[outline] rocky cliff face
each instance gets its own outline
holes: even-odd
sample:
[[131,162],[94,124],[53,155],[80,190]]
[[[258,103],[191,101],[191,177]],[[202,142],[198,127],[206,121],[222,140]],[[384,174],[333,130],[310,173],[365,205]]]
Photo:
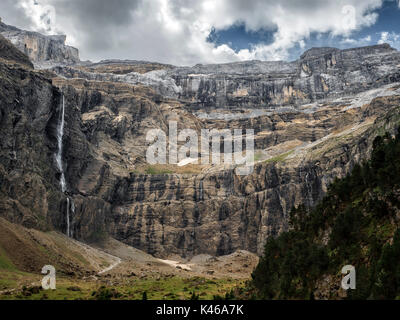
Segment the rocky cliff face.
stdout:
[[[351,106],[359,101],[360,97],[356,97],[345,105],[339,103],[322,107],[313,113],[295,112],[267,115],[251,119],[234,119],[230,121],[203,121],[193,116],[180,104],[171,100],[159,101],[159,95],[145,88],[126,84],[77,80],[54,79],[53,83],[63,90],[67,103],[67,123],[76,123],[73,118],[81,122],[76,128],[67,129],[65,143],[67,178],[71,194],[75,194],[74,235],[84,238],[97,230],[110,233],[117,239],[158,256],[166,256],[173,254],[188,256],[204,253],[217,255],[228,254],[240,248],[261,254],[264,241],[267,237],[276,235],[287,227],[287,215],[292,206],[304,202],[313,205],[322,196],[328,185],[336,176],[343,176],[358,162],[367,155],[376,129],[386,124],[389,129],[394,126],[399,104],[399,87],[391,85],[379,93],[364,93],[365,105],[358,108]],[[157,167],[154,173],[142,158],[146,149],[145,134],[149,128],[159,127],[168,132],[168,120],[177,120],[180,128],[189,127],[196,129],[204,127],[233,128],[248,126],[255,128],[257,149],[259,160],[252,175],[242,177],[235,175],[232,169],[220,167],[192,167],[183,172],[177,166]]]
[[[371,132],[366,131],[367,126],[349,132],[350,137],[339,135],[335,137],[338,141],[321,142],[317,147],[295,156],[257,164],[254,172],[251,176],[238,177],[231,170],[208,173],[193,176],[155,175],[151,176],[134,174],[119,183],[113,201],[115,205],[112,216],[107,223],[111,233],[130,244],[152,253],[166,255],[171,252],[183,255],[206,253],[221,255],[230,253],[240,248],[261,254],[264,241],[267,237],[276,235],[287,227],[286,222],[288,211],[302,199],[310,205],[314,204],[326,189],[328,183],[336,176],[342,176],[368,152],[368,137]],[[324,148],[322,156],[318,154]]]
[[[287,215],[292,206],[305,202],[311,206],[323,195],[330,181],[347,173],[353,165],[368,156],[373,138],[381,130],[391,130],[399,119],[400,91],[399,76],[400,54],[387,45],[340,51],[329,48],[309,50],[296,62],[253,62],[184,68],[127,61],[122,62],[106,61],[98,65],[58,67],[45,71],[35,71],[27,67],[1,60],[0,98],[2,133],[0,214],[12,221],[35,227],[53,227],[64,232],[68,229],[73,237],[84,240],[98,240],[108,233],[118,240],[163,258],[173,254],[188,256],[204,253],[215,255],[228,254],[238,249],[244,249],[261,254],[265,239],[287,229]],[[168,121],[177,121],[179,130],[190,127],[198,132],[203,128],[230,129],[255,129],[255,171],[247,176],[236,176],[232,167],[220,165],[189,165],[182,167],[174,165],[149,165],[145,160],[147,145],[145,138],[149,129],[159,128],[168,133]],[[62,96],[65,103],[65,123],[62,141],[62,167],[66,182],[66,193],[61,193],[59,181],[61,173],[55,162],[57,150],[57,132],[61,117]]]
[[[55,127],[59,116],[60,107],[60,93],[51,83],[49,79],[31,69],[31,65],[18,63],[20,55],[17,49],[11,46],[7,50],[9,60],[1,60],[0,65],[0,130],[2,138],[0,152],[0,214],[10,220],[24,225],[28,227],[36,227],[44,229],[60,218],[60,205],[61,195],[58,191],[58,175],[54,165],[54,154],[56,147]],[[8,42],[3,37],[0,41],[0,47],[4,48]],[[22,62],[28,61],[26,55]]]
[[17,63],[22,65],[28,68],[33,69],[33,65],[29,59],[26,55],[18,51],[12,44],[12,43],[0,35],[0,59],[7,63]]
[[245,109],[271,111],[284,107],[296,108],[302,105],[312,104],[326,100],[330,103],[334,99],[350,96],[400,80],[400,53],[386,44],[343,50],[332,48],[313,48],[304,53],[298,60],[291,62],[275,62],[251,61],[214,65],[197,65],[193,67],[176,67],[147,63],[148,68],[149,72],[140,72],[146,63],[131,61],[104,61],[99,64],[90,64],[84,67],[57,68],[53,70],[58,74],[70,78],[78,77],[90,80],[121,82],[150,86],[156,90],[159,94],[180,100],[188,110],[205,113],[225,110],[241,112]]
[[299,60],[292,62],[269,62],[253,61],[219,65],[198,65],[192,68],[181,68],[170,71],[170,75],[182,89],[181,98],[188,101],[193,109],[238,108],[273,108],[281,106],[296,106],[315,102],[323,99],[340,97],[351,95],[389,83],[400,79],[400,54],[386,44],[375,46],[344,50],[340,50],[333,48],[314,48],[304,53]]
[[19,50],[27,55],[31,60],[34,63],[39,67],[49,67],[60,64],[65,65],[75,64],[80,61],[79,57],[79,53],[77,49],[70,46],[65,45],[66,37],[65,35],[57,35],[47,36],[34,32],[25,31],[5,24],[0,21],[0,32],[3,36],[11,41]]

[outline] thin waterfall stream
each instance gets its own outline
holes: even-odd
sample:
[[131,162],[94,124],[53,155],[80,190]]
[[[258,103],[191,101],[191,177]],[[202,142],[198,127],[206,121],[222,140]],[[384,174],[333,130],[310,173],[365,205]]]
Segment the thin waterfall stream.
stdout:
[[[64,129],[65,121],[65,98],[63,93],[62,98],[62,103],[61,118],[58,124],[57,129],[57,138],[58,148],[57,152],[55,156],[57,167],[60,173],[60,182],[61,190],[65,195],[66,191],[66,181],[65,176],[62,159]],[[71,210],[73,215],[75,208],[74,201],[67,196],[66,220],[67,229],[65,234],[69,237],[73,235],[70,231],[70,205],[72,210]]]
[[59,170],[61,174],[60,178],[60,182],[61,190],[64,194],[66,190],[66,183],[64,171],[62,161],[62,151],[63,147],[62,147],[64,131],[65,115],[65,99],[63,94],[62,99],[62,106],[61,119],[57,127],[57,134],[58,150],[56,156],[56,163]]

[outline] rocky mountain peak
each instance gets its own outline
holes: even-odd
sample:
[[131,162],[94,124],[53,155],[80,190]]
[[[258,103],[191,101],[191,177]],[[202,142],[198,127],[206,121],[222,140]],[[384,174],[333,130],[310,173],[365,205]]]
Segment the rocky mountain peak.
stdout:
[[301,55],[300,59],[302,60],[310,58],[319,57],[328,54],[335,53],[341,50],[331,47],[314,47],[306,51]]
[[300,56],[300,60],[304,60],[323,57],[323,56],[331,54],[346,53],[372,54],[390,53],[391,52],[396,51],[396,49],[392,48],[389,44],[386,43],[382,44],[346,49],[341,49],[330,47],[314,47],[306,51]]
[[27,31],[16,28],[16,27],[8,25],[0,21],[0,33],[22,52],[26,54],[34,64],[36,66],[40,68],[48,68],[57,65],[71,65],[80,62],[78,49],[65,44],[66,39],[66,35],[45,35],[35,32]]

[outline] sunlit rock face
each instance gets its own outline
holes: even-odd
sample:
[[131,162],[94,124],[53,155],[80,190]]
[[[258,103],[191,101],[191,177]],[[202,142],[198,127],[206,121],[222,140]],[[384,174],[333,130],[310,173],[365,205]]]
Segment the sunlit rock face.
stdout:
[[[76,63],[78,58],[62,45],[63,40],[48,38],[50,53],[45,54],[39,49],[31,52],[36,68],[45,61],[59,61],[46,70],[33,70],[21,47],[0,55],[0,132],[2,136],[0,155],[0,214],[10,220],[31,227],[46,229],[54,228],[81,240],[98,241],[108,234],[125,243],[160,257],[176,254],[187,257],[203,253],[221,256],[242,248],[261,255],[266,239],[288,229],[288,214],[292,207],[302,203],[312,206],[320,199],[333,179],[347,174],[355,164],[368,157],[374,137],[387,131],[393,132],[400,119],[399,53],[386,45],[345,50],[326,48],[311,49],[295,62],[269,62],[253,61],[216,65],[200,65],[186,68],[139,61],[121,61],[109,60],[98,63]],[[177,121],[179,130],[190,128],[199,133],[201,129],[255,129],[255,170],[247,176],[237,176],[231,166],[189,164],[182,167],[171,164],[149,166],[145,157],[148,144],[145,137],[149,129],[160,128],[168,134],[170,121]],[[64,112],[61,162],[66,184],[65,193],[60,187],[61,171],[54,156],[60,152],[57,135],[61,117]],[[0,48],[11,48],[9,41]]]

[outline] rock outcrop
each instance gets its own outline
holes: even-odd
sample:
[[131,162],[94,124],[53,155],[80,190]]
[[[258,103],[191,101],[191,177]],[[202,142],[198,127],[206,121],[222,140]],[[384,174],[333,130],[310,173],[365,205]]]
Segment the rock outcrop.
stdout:
[[51,67],[55,65],[70,65],[80,62],[78,49],[65,45],[66,37],[65,35],[56,35],[46,36],[36,32],[32,32],[18,29],[18,28],[4,24],[0,20],[0,34],[11,41],[13,45],[17,47],[20,51],[24,53],[29,57],[31,61],[39,67]]
[[12,45],[12,43],[0,35],[0,59],[2,59],[12,63],[15,62],[27,67],[33,69],[33,65],[27,56],[19,51],[16,47]]
[[[60,204],[62,197],[58,190],[58,174],[55,168],[54,152],[56,148],[56,136],[55,130],[60,109],[60,92],[52,85],[50,80],[32,69],[25,55],[21,60],[19,51],[15,49],[7,52],[9,56],[0,62],[0,132],[1,136],[0,161],[0,215],[13,222],[23,224],[24,226],[45,229],[53,225],[56,220],[60,218]],[[4,48],[4,37],[0,46]]]

